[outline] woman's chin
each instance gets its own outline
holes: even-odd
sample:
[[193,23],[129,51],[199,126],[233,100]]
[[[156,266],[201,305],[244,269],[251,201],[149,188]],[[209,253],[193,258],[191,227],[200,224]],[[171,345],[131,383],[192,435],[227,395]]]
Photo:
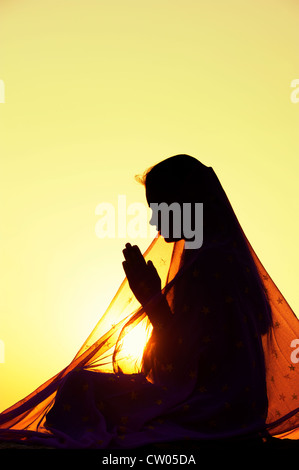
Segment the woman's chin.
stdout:
[[166,243],[171,243],[177,242],[182,239],[179,238],[175,238],[162,236],[164,235],[162,234],[160,234],[164,239]]

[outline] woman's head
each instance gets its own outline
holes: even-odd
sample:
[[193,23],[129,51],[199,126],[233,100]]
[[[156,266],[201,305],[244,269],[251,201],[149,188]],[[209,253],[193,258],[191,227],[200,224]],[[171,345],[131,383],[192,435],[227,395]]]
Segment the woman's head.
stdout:
[[180,202],[196,202],[199,196],[201,182],[204,182],[204,178],[207,173],[208,168],[195,158],[191,156],[183,154],[179,154],[168,158],[151,167],[146,173],[143,180],[146,188],[146,195],[148,203],[155,202]]
[[[143,177],[142,182],[145,186],[147,202],[153,211],[153,216],[150,223],[156,226],[158,231],[162,234],[167,242],[172,242],[183,238],[189,241],[189,247],[197,248],[201,246],[202,240],[203,222],[203,204],[209,200],[211,196],[209,189],[209,180],[210,168],[205,166],[195,158],[188,155],[180,154],[165,159],[149,169]],[[157,210],[157,204],[161,209],[163,204],[168,206],[169,210],[164,211],[164,220],[162,210]],[[193,237],[194,243],[190,242]],[[188,231],[189,236],[185,236]]]

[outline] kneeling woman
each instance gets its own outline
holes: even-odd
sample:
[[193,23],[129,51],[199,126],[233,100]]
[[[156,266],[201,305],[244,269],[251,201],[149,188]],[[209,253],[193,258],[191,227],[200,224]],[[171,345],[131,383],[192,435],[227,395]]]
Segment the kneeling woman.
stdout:
[[[181,209],[181,236],[177,238],[173,216],[166,225],[160,213],[153,214],[160,235],[147,255],[154,254],[158,245],[174,244],[169,270],[164,288],[156,268],[151,260],[146,261],[137,246],[126,245],[123,265],[130,288],[141,306],[122,329],[121,338],[146,314],[151,323],[152,332],[144,350],[141,371],[133,374],[125,374],[116,365],[114,373],[97,372],[91,361],[67,374],[60,385],[54,404],[46,418],[46,429],[59,438],[60,446],[73,447],[131,448],[152,443],[187,439],[205,440],[255,436],[263,436],[266,432],[266,422],[268,407],[263,338],[272,329],[272,313],[263,284],[244,234],[214,171],[188,155],[180,155],[164,160],[149,170],[144,177],[147,201],[150,206],[164,202],[170,207],[175,201]],[[183,219],[187,202],[191,208],[192,227],[199,227],[195,220],[197,203],[203,203],[202,245],[194,249],[184,234]],[[116,364],[118,348],[116,344],[114,358]]]

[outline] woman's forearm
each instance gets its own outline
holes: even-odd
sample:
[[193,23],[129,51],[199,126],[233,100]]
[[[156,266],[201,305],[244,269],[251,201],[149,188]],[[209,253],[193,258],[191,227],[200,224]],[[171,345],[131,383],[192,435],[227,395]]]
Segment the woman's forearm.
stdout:
[[173,315],[166,299],[165,295],[161,293],[158,297],[145,304],[144,307],[145,311],[149,318],[152,324],[154,329],[158,330],[162,329],[170,323]]

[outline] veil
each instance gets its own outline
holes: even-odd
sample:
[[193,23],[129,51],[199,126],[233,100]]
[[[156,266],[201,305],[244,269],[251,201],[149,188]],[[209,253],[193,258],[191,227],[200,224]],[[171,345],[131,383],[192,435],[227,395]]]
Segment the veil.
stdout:
[[[53,433],[46,424],[46,418],[55,401],[59,387],[70,373],[79,369],[102,373],[119,375],[142,374],[155,386],[170,390],[159,413],[155,412],[152,418],[167,416],[174,422],[177,416],[185,430],[188,425],[196,438],[199,424],[182,417],[180,409],[183,405],[185,413],[200,402],[200,416],[203,423],[209,423],[209,432],[205,433],[199,425],[199,436],[215,437],[234,435],[240,423],[233,422],[227,434],[210,422],[209,413],[213,414],[217,407],[217,395],[220,382],[223,389],[234,389],[220,400],[225,411],[223,418],[226,424],[231,401],[240,401],[241,387],[245,390],[245,380],[254,368],[257,374],[252,376],[250,386],[254,388],[253,395],[263,390],[263,369],[265,373],[265,383],[267,403],[254,403],[247,416],[257,416],[255,425],[262,419],[269,434],[276,437],[299,438],[299,360],[292,345],[299,343],[299,322],[296,316],[262,264],[243,231],[217,176],[211,167],[206,167],[205,176],[212,197],[210,205],[220,201],[227,222],[220,229],[220,235],[206,240],[199,250],[187,250],[183,239],[173,243],[166,243],[162,235],[157,235],[144,253],[145,260],[151,260],[158,271],[162,284],[162,291],[173,314],[173,319],[167,333],[154,331],[146,312],[146,306],[141,306],[132,293],[127,278],[124,279],[108,307],[89,336],[68,365],[26,397],[4,411],[0,415],[0,440],[31,442],[41,438],[52,443]],[[239,376],[230,372],[234,360],[239,361],[233,365],[241,371]],[[223,289],[227,289],[223,300],[216,297]],[[232,375],[227,385],[224,373]],[[261,377],[260,383],[256,385],[256,377]],[[262,359],[255,351],[263,352]]]

